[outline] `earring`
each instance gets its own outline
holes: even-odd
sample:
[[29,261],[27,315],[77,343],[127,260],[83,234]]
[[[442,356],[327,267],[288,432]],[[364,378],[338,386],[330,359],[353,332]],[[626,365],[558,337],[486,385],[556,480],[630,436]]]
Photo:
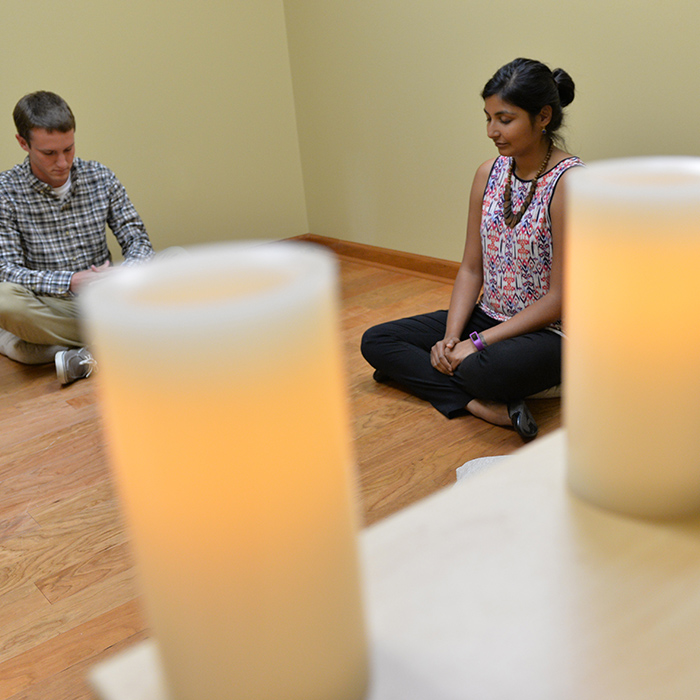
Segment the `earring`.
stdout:
[[547,134],[546,128],[542,128],[542,134],[545,135]]

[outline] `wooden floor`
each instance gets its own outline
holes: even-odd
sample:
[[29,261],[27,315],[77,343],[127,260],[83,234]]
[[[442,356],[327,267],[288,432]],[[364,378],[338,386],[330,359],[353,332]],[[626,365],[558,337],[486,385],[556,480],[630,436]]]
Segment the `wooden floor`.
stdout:
[[[86,671],[100,660],[148,636],[136,589],[127,538],[122,525],[106,461],[93,380],[88,379],[61,389],[51,367],[22,367],[0,356],[0,700],[86,700],[93,697],[84,680]],[[451,283],[361,261],[341,260],[342,321],[357,458],[359,500],[364,525],[372,523],[455,481],[455,469],[466,461],[483,456],[510,454],[523,444],[512,430],[491,426],[471,416],[448,421],[430,407],[390,386],[376,384],[358,350],[361,333],[372,324],[405,315],[447,307]],[[549,400],[530,404],[543,435],[560,426],[558,400]]]

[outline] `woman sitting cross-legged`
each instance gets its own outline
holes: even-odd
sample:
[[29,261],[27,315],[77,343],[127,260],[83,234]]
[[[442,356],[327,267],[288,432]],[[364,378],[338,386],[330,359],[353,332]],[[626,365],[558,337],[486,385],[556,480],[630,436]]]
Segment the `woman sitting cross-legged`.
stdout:
[[488,136],[493,141],[500,155],[478,167],[471,190],[465,250],[452,293],[449,311],[439,311],[381,324],[366,330],[362,340],[362,354],[375,369],[376,380],[392,379],[451,419],[467,412],[498,425],[512,425],[524,440],[534,438],[538,427],[523,399],[561,382],[562,326],[562,255],[564,212],[564,188],[567,171],[584,163],[558,146],[557,132],[563,120],[563,109],[574,99],[574,82],[561,68],[553,71],[538,61],[519,58],[497,70],[482,91]]

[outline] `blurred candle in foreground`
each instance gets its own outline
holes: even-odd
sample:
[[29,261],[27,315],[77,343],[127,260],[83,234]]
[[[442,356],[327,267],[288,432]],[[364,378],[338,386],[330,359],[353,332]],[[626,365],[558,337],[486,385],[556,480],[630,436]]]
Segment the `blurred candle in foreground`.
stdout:
[[191,249],[178,257],[118,271],[88,289],[81,301],[96,359],[105,429],[143,583],[146,608],[161,654],[171,700],[224,700],[252,698],[271,700],[360,700],[366,688],[366,652],[357,561],[351,449],[337,324],[335,263],[327,251],[300,243],[231,244]]
[[700,241],[700,159],[687,157],[655,157],[599,162],[572,173],[568,185],[566,264],[564,409],[568,438],[568,481],[574,492],[594,503],[627,514],[655,517],[674,517],[700,512]]

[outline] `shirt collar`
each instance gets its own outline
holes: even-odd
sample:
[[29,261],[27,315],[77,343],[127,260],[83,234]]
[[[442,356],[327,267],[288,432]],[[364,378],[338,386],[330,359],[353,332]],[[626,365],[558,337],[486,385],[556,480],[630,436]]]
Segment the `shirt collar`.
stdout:
[[[30,163],[28,155],[23,162],[18,166],[29,184],[35,191],[55,196],[53,189],[49,184],[38,179],[33,172]],[[70,192],[67,196],[69,196],[74,190],[79,177],[78,174],[80,160],[77,156],[73,162],[70,175],[72,185]]]

